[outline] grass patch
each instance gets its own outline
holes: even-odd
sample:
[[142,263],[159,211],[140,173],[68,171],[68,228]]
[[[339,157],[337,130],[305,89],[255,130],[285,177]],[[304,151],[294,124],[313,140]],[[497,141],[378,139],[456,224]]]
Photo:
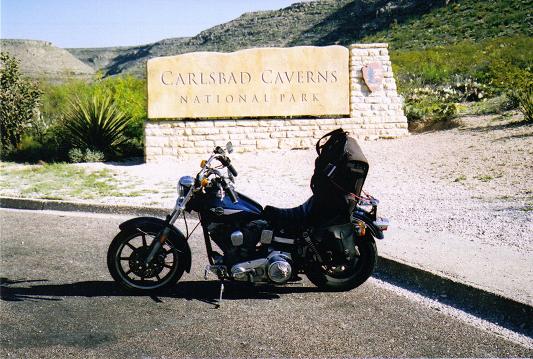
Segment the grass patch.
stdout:
[[489,182],[494,179],[494,177],[490,175],[480,175],[473,178],[480,180],[482,182]]
[[467,179],[466,176],[462,175],[458,176],[458,177],[454,179],[454,182],[461,182],[466,180]]
[[143,195],[139,192],[131,191],[123,192],[113,172],[107,169],[92,171],[80,167],[75,165],[63,163],[56,163],[52,164],[27,166],[15,166],[7,164],[1,164],[0,182],[2,183],[2,188],[18,188],[22,197],[33,197],[47,199],[64,199],[67,197],[71,197],[83,199],[92,199],[104,197],[125,197],[138,196]]

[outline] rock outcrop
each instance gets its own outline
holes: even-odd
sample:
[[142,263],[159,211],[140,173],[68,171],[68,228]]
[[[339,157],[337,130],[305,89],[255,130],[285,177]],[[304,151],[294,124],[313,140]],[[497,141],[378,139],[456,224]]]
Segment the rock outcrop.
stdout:
[[13,56],[20,60],[21,71],[27,76],[37,79],[44,79],[49,81],[56,82],[74,78],[79,79],[89,79],[95,76],[95,70],[81,61],[66,50],[55,46],[51,42],[34,40],[24,40],[0,39],[0,48],[2,52],[8,52]]

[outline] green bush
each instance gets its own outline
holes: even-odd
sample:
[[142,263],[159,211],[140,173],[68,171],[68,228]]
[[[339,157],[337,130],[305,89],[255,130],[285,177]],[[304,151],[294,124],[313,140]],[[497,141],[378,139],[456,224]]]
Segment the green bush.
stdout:
[[129,116],[119,110],[109,97],[95,95],[89,99],[77,99],[71,103],[71,107],[64,115],[64,125],[68,139],[72,147],[85,148],[91,150],[96,150],[105,154],[108,158],[113,156],[120,152],[120,146],[127,141],[124,135],[125,128],[129,123],[131,119]]
[[504,94],[495,97],[483,99],[482,101],[462,105],[463,108],[460,112],[465,115],[478,115],[499,114],[514,109],[518,107],[518,103],[512,98],[508,94]]
[[407,91],[405,96],[404,111],[407,118],[410,130],[418,132],[426,130],[441,129],[449,128],[455,125],[454,119],[457,113],[457,108],[454,101],[457,95],[454,91],[448,88],[435,88],[427,86],[411,88]]
[[522,113],[524,115],[524,119],[528,122],[533,122],[533,83],[530,83],[529,85],[522,89],[517,90],[514,95],[518,103],[518,108]]
[[93,150],[87,149],[85,153],[84,158],[85,162],[103,162],[105,157],[103,153],[97,150]]
[[68,155],[69,161],[72,163],[79,163],[84,161],[84,154],[82,150],[78,148],[73,148],[69,150]]
[[32,125],[32,121],[37,115],[36,111],[40,100],[41,92],[36,84],[22,77],[19,68],[19,61],[7,53],[3,52],[0,55],[0,156],[4,158],[8,157],[18,146],[23,135],[28,132]]

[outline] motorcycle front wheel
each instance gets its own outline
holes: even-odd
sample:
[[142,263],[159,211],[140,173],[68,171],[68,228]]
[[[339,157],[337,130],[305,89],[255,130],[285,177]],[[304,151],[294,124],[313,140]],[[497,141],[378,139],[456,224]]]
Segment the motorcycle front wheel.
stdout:
[[184,263],[185,263],[184,253],[177,249],[178,245],[173,238],[169,238],[162,247],[160,251],[149,264],[144,262],[151,250],[150,244],[154,241],[157,234],[155,231],[143,231],[136,228],[134,229],[127,229],[118,233],[109,246],[107,257],[107,263],[109,271],[114,280],[127,289],[131,289],[143,291],[152,291],[162,289],[176,283],[181,277],[185,269]]
[[331,291],[348,291],[359,286],[367,280],[372,274],[377,263],[377,250],[375,242],[372,236],[369,235],[356,241],[355,245],[359,253],[349,261],[339,264],[334,264],[320,265],[320,263],[314,263],[307,268],[306,274],[310,281],[322,290]]

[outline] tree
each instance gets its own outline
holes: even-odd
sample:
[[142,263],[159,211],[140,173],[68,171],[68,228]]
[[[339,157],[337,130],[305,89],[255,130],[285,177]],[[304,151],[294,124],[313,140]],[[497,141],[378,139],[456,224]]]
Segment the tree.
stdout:
[[42,92],[35,83],[23,77],[20,72],[19,64],[19,60],[15,58],[6,52],[1,52],[0,56],[0,155],[3,157],[12,150],[16,148],[19,143],[24,132],[30,128],[33,119],[40,103],[40,99]]

